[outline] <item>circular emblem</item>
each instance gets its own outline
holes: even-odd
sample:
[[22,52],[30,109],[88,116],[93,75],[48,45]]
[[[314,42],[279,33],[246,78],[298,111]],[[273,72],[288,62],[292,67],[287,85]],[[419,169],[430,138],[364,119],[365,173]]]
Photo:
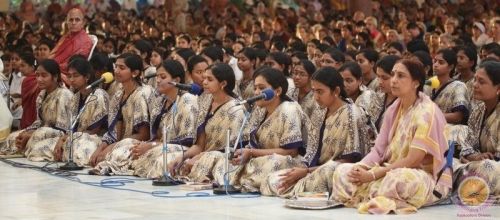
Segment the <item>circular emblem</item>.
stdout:
[[489,187],[485,180],[479,177],[475,176],[469,176],[462,181],[459,186],[458,191],[458,195],[463,205],[472,206],[479,206],[483,204],[488,200],[490,192]]

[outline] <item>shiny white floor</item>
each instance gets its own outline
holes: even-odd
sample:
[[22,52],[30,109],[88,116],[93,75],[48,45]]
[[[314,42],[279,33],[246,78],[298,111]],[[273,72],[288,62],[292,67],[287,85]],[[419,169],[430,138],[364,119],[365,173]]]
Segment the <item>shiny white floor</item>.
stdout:
[[[426,219],[500,219],[500,207],[488,207],[479,213],[468,212],[462,208],[455,205],[439,206],[421,209],[417,214],[401,216],[394,215],[378,216],[357,214],[356,209],[342,208],[316,211],[310,210],[297,210],[285,208],[281,199],[277,198],[264,197],[243,199],[239,198],[221,197],[199,198],[159,198],[146,194],[95,187],[78,183],[33,170],[12,167],[4,162],[0,162],[0,219],[161,219],[282,219],[295,219],[299,220],[312,219],[340,219],[344,220],[357,219]],[[176,187],[152,187],[150,181],[139,181],[124,187],[127,188],[148,191],[164,190],[168,191],[173,195],[185,195],[188,191],[183,191]],[[102,177],[78,175],[82,181],[96,182],[108,177]],[[476,216],[481,213],[481,217],[469,218],[462,215]],[[17,161],[27,163],[26,159],[13,159]],[[40,166],[46,163],[32,163]]]

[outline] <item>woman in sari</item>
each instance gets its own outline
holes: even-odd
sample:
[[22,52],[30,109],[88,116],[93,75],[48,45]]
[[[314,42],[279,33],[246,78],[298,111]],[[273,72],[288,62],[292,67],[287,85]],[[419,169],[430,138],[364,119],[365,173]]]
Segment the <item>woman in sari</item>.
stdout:
[[291,90],[290,98],[291,98],[299,103],[303,110],[309,118],[311,118],[316,105],[313,96],[313,92],[311,89],[311,76],[316,70],[315,66],[311,61],[307,60],[300,60],[297,65],[295,65],[292,71],[292,77],[296,86],[297,87]]
[[329,66],[334,67],[337,71],[345,62],[345,55],[340,50],[333,48],[332,49],[328,49],[322,56],[321,61],[321,67],[325,67]]
[[68,66],[68,81],[70,85],[75,91],[71,104],[71,113],[74,118],[82,111],[81,115],[73,131],[73,143],[67,143],[69,140],[67,134],[59,139],[53,152],[45,152],[48,160],[62,161],[68,159],[69,153],[68,144],[73,144],[73,159],[76,164],[83,166],[87,165],[92,154],[101,143],[101,136],[107,127],[108,106],[109,102],[108,94],[104,90],[99,88],[88,90],[86,88],[90,82],[94,82],[96,78],[90,63],[83,57],[76,55],[70,59]]
[[33,122],[30,126],[25,129],[10,134],[8,138],[6,148],[0,149],[0,153],[8,154],[22,153],[31,160],[38,161],[45,160],[44,152],[48,152],[53,149],[58,138],[62,136],[69,129],[70,119],[70,105],[73,94],[67,89],[60,86],[61,82],[59,65],[53,59],[46,59],[40,63],[36,71],[38,87],[42,90],[38,96],[36,101],[37,111],[37,120]]
[[290,93],[295,87],[295,85],[293,80],[291,77],[291,70],[290,68],[292,64],[292,61],[289,55],[285,53],[281,52],[271,52],[266,56],[265,61],[265,65],[266,65],[281,71],[285,76],[287,80],[288,84],[288,89],[285,94],[292,94]]
[[149,119],[148,104],[150,100],[149,89],[141,83],[141,72],[143,68],[141,56],[135,54],[125,53],[118,57],[115,64],[115,80],[123,86],[114,94],[110,100],[108,118],[108,130],[102,138],[102,142],[92,155],[89,162],[95,168],[89,172],[93,174],[107,175],[114,174],[133,174],[129,168],[132,158],[130,153],[132,148],[141,141],[149,140]]
[[475,48],[468,46],[459,46],[455,49],[457,52],[457,63],[456,68],[457,74],[453,76],[453,78],[462,82],[466,85],[467,89],[468,97],[472,98],[473,94],[474,72],[476,68],[477,62],[477,52]]
[[[500,184],[498,184],[498,177],[500,174],[500,110],[499,100],[500,94],[500,62],[492,61],[488,61],[481,64],[475,74],[474,87],[474,98],[483,102],[479,105],[475,105],[468,121],[468,128],[466,127],[467,134],[466,144],[463,144],[462,149],[460,154],[462,163],[458,163],[454,164],[456,179],[455,185],[461,185],[467,177],[476,176],[484,179],[490,188],[489,192],[497,201],[500,197]],[[475,194],[480,195],[480,191],[472,187],[464,188],[466,196]],[[469,199],[471,198],[461,198],[464,203],[464,199]],[[464,192],[458,192],[463,195]]]
[[196,123],[196,139],[195,144],[182,154],[178,156],[168,164],[168,169],[173,176],[184,176],[193,181],[198,182],[210,181],[215,177],[219,177],[224,175],[224,170],[218,168],[222,168],[223,162],[223,151],[227,143],[227,130],[231,131],[230,144],[236,141],[237,134],[243,122],[245,111],[244,107],[238,106],[236,96],[233,92],[235,85],[235,78],[233,70],[228,64],[222,63],[216,63],[209,66],[204,74],[203,87],[205,93],[199,97],[199,111]]
[[[169,161],[182,154],[182,151],[187,149],[192,146],[195,138],[195,131],[196,117],[198,113],[198,97],[189,93],[182,91],[170,84],[171,82],[180,83],[184,83],[185,76],[183,66],[177,61],[168,59],[164,61],[157,69],[157,74],[156,78],[158,94],[153,98],[150,110],[151,137],[151,141],[138,143],[132,148],[132,159],[133,157],[132,168],[134,171],[134,175],[150,178],[156,178],[162,175],[164,166],[162,154],[163,152],[163,141],[166,141],[168,149],[167,155]],[[167,128],[166,140],[163,140],[163,128]]]
[[371,90],[367,88],[367,87],[363,85],[362,76],[362,70],[359,64],[355,62],[348,61],[340,67],[339,71],[343,79],[347,96],[359,107],[365,111],[367,111],[372,100],[375,95],[375,90]]
[[30,52],[20,53],[19,56],[20,60],[18,68],[24,77],[21,87],[21,102],[23,109],[22,117],[20,123],[21,130],[31,125],[36,119],[37,115],[36,104],[36,100],[40,91],[38,87],[36,79],[35,66],[35,59],[34,55]]
[[430,89],[430,87],[426,87],[426,93],[439,107],[444,114],[448,123],[453,124],[465,124],[468,118],[470,106],[470,98],[468,97],[467,86],[462,82],[451,78],[452,74],[455,69],[457,62],[457,57],[455,52],[450,49],[443,49],[438,51],[434,59],[433,69],[435,74],[440,82],[439,88],[435,89]]
[[387,55],[382,58],[377,62],[376,67],[376,72],[379,83],[379,89],[380,93],[376,93],[370,101],[367,110],[367,112],[373,125],[377,131],[379,131],[382,123],[385,112],[390,105],[392,105],[396,98],[392,93],[390,83],[391,79],[393,75],[392,70],[395,64],[395,63],[401,58],[395,55]]
[[308,144],[306,156],[303,161],[308,167],[300,167],[278,171],[270,175],[267,181],[264,184],[268,186],[261,193],[265,195],[279,195],[283,197],[291,197],[303,192],[327,192],[331,191],[332,185],[332,176],[336,166],[341,163],[347,162],[352,163],[358,162],[365,154],[368,149],[368,137],[367,133],[368,129],[367,120],[362,110],[347,99],[347,95],[344,89],[344,84],[340,75],[334,67],[325,67],[318,70],[312,77],[312,88],[314,93],[314,97],[319,106],[311,117],[311,126],[308,133]]
[[238,85],[238,91],[237,95],[244,99],[250,98],[253,94],[253,76],[256,64],[257,56],[257,52],[252,48],[245,48],[235,56],[238,60],[238,66],[244,75]]
[[233,166],[239,165],[239,170],[231,174],[230,180],[236,187],[240,187],[242,191],[253,192],[262,192],[265,188],[263,183],[267,181],[268,175],[280,170],[296,167],[306,167],[301,161],[301,157],[305,152],[305,147],[307,140],[307,131],[309,124],[309,120],[298,103],[291,100],[286,94],[288,84],[285,75],[278,70],[273,68],[265,67],[256,72],[254,80],[255,94],[260,94],[263,90],[271,88],[275,94],[273,98],[267,101],[263,100],[257,101],[250,118],[244,140],[248,140],[249,144],[246,148],[238,149],[235,153],[235,157],[232,161]]
[[194,83],[201,86],[203,82],[203,73],[208,66],[208,63],[203,56],[199,55],[195,55],[190,58],[187,62],[186,82],[190,83]]
[[379,87],[378,84],[378,79],[376,78],[375,69],[375,65],[379,58],[378,52],[372,49],[364,49],[357,53],[357,54],[355,58],[357,63],[358,63],[361,68],[362,74],[362,84],[372,91],[377,91]]
[[420,207],[432,204],[448,194],[451,188],[451,171],[444,166],[446,162],[444,155],[448,148],[447,142],[443,132],[446,122],[442,112],[425,94],[421,93],[425,80],[426,75],[422,65],[419,61],[411,59],[402,59],[395,64],[391,81],[391,91],[398,99],[387,110],[384,116],[381,130],[372,149],[358,164],[342,164],[338,166],[333,175],[332,199],[349,207],[357,208],[360,213],[386,214],[392,211],[398,214],[403,213],[414,213]]

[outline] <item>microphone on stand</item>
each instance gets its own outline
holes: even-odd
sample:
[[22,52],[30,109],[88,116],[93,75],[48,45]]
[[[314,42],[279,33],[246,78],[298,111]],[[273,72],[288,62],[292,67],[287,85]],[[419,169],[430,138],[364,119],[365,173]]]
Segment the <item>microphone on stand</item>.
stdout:
[[269,88],[264,90],[263,90],[260,95],[255,96],[239,102],[236,105],[251,104],[259,100],[263,99],[266,101],[271,100],[275,95],[274,90],[273,90]]
[[[66,164],[58,168],[61,170],[72,171],[77,170],[81,170],[85,167],[77,165],[79,164],[74,162],[74,152],[73,147],[74,135],[74,131],[78,121],[82,114],[85,110],[90,99],[88,99],[92,96],[92,92],[91,95],[89,95],[85,101],[83,106],[79,111],[76,117],[74,119],[71,115],[72,120],[70,126],[68,130],[69,135],[69,140],[67,140],[66,144],[69,151],[68,154],[68,160]],[[111,83],[113,80],[113,74],[109,72],[105,72],[101,77],[100,79],[87,86],[86,89],[87,90],[97,87],[100,83],[104,82],[105,83]]]
[[152,185],[157,186],[172,186],[176,185],[183,184],[183,182],[178,181],[172,178],[172,177],[167,168],[168,162],[168,157],[167,153],[168,149],[167,136],[168,129],[165,124],[162,131],[162,139],[163,146],[162,150],[163,164],[163,174],[160,178],[153,180]]
[[438,78],[436,77],[438,76],[434,76],[425,81],[425,85],[427,85],[431,87],[432,89],[436,89],[440,86],[440,82]]
[[230,169],[229,162],[232,158],[233,154],[233,152],[231,152],[230,141],[230,131],[228,128],[226,138],[225,156],[224,171],[224,175],[223,177],[224,181],[224,185],[221,185],[213,189],[213,193],[216,195],[229,194],[229,195],[239,193],[242,191],[238,189],[229,183],[229,179]]
[[203,91],[201,87],[198,85],[194,83],[190,84],[185,84],[173,82],[167,82],[170,84],[178,88],[178,89],[187,91],[192,94],[197,96],[201,95],[202,91]]
[[86,87],[86,90],[89,90],[96,87],[103,82],[107,84],[112,82],[114,78],[112,73],[108,72],[106,72],[101,75],[101,78],[95,81]]

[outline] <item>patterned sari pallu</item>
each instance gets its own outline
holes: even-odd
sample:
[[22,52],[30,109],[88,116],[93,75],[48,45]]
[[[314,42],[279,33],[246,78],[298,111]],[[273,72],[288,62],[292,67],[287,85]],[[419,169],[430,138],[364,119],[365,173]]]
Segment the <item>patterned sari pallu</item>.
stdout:
[[68,89],[62,88],[57,88],[57,89],[48,94],[47,94],[46,90],[42,90],[39,95],[36,102],[37,108],[37,120],[24,130],[17,131],[9,135],[5,148],[0,150],[0,152],[7,154],[14,154],[18,152],[18,149],[15,145],[15,140],[20,133],[24,131],[33,131],[31,138],[28,140],[24,154],[29,160],[36,161],[42,161],[46,160],[53,161],[54,157],[53,152],[55,145],[61,136],[63,136],[69,127],[70,121],[70,115],[69,108],[73,94]]
[[270,175],[261,194],[268,195],[278,195],[282,197],[289,198],[296,196],[303,192],[330,192],[332,187],[332,176],[336,166],[339,164],[336,160],[355,155],[359,158],[365,155],[368,150],[368,132],[367,119],[361,109],[354,104],[348,103],[341,107],[334,113],[326,118],[327,109],[323,108],[318,108],[313,115],[311,126],[308,135],[308,145],[307,152],[303,161],[309,167],[319,167],[314,171],[298,181],[295,185],[280,193],[277,188],[280,181],[280,175],[286,173],[289,169],[279,171]]
[[154,146],[138,159],[133,161],[132,166],[135,175],[148,178],[157,178],[163,174],[163,167],[166,166],[163,162],[163,146],[162,131],[164,127],[167,127],[167,152],[168,161],[175,159],[178,155],[182,155],[182,151],[185,150],[192,145],[195,139],[195,129],[196,117],[198,114],[198,97],[188,93],[184,93],[179,96],[178,100],[174,103],[166,107],[167,98],[158,94],[153,100],[150,111],[151,119],[151,140],[160,139],[161,142]]
[[132,175],[133,171],[129,168],[132,161],[130,153],[133,146],[139,143],[139,141],[130,137],[138,131],[139,127],[147,125],[149,127],[149,119],[148,104],[151,98],[151,94],[148,88],[143,86],[139,86],[131,93],[127,99],[122,102],[123,88],[117,91],[110,101],[110,111],[108,115],[108,130],[104,135],[102,140],[108,144],[114,144],[114,146],[107,146],[109,147],[113,147],[112,151],[107,154],[105,160],[101,162],[94,167],[95,172],[104,175],[114,174],[115,175]]
[[413,213],[420,207],[432,204],[440,199],[433,194],[435,190],[446,197],[451,188],[451,172],[448,168],[443,172],[437,183],[438,175],[446,163],[444,155],[448,148],[443,132],[446,121],[443,115],[436,105],[424,93],[419,93],[416,103],[404,113],[400,110],[400,101],[396,100],[394,104],[388,108],[382,126],[381,131],[372,150],[360,163],[372,170],[376,170],[393,163],[406,157],[410,148],[419,149],[427,153],[419,168],[397,168],[386,173],[385,177],[357,186],[350,182],[347,175],[355,164],[343,164],[338,166],[333,175],[333,184],[331,198],[336,201],[343,203],[346,207],[356,207],[360,213],[367,213],[386,214],[392,211],[396,213]]

